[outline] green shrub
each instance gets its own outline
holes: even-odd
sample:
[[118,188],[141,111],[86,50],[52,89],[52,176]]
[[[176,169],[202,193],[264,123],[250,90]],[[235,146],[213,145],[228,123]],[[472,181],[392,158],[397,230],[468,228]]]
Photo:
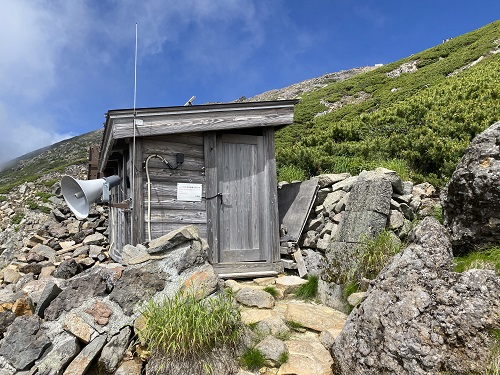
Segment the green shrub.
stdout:
[[0,195],[0,202],[3,202],[7,200],[7,197],[3,195]]
[[48,207],[39,205],[36,201],[31,200],[27,200],[26,203],[27,207],[31,210],[39,210],[44,213],[49,214],[51,211],[52,210]]
[[495,270],[496,274],[500,274],[500,246],[496,246],[476,251],[470,253],[464,256],[460,257],[456,257],[454,261],[454,270],[457,272],[463,272],[470,269],[490,269]]
[[15,225],[21,224],[20,223],[25,216],[23,213],[15,213],[11,218],[11,223]]
[[301,285],[297,290],[294,295],[298,298],[306,300],[315,298],[317,296],[318,286],[318,276],[314,275],[309,275],[306,283]]
[[142,313],[146,320],[145,327],[139,334],[140,341],[145,343],[147,348],[151,353],[152,357],[161,357],[165,364],[174,359],[184,361],[191,361],[199,363],[209,364],[214,349],[223,349],[232,353],[239,344],[241,331],[243,327],[239,310],[231,293],[225,292],[214,297],[201,300],[197,299],[193,291],[185,293],[178,293],[171,297],[164,298],[161,302],[149,301],[144,307]]
[[286,166],[278,167],[277,170],[277,177],[278,181],[285,181],[289,182],[296,181],[303,181],[307,179],[307,177],[304,171],[298,167],[294,165],[284,165]]
[[265,365],[265,358],[262,352],[255,348],[248,348],[243,354],[240,358],[240,362],[241,366],[245,368],[253,371],[259,369]]
[[59,181],[59,179],[49,179],[51,180],[47,180],[42,183],[47,187],[52,187],[55,183]]
[[35,210],[39,208],[39,207],[38,203],[32,200],[27,200],[26,203],[25,203],[27,207],[31,210]]
[[37,191],[36,196],[40,197],[43,203],[46,203],[50,200],[48,199],[54,195],[50,193],[41,192],[38,192]]

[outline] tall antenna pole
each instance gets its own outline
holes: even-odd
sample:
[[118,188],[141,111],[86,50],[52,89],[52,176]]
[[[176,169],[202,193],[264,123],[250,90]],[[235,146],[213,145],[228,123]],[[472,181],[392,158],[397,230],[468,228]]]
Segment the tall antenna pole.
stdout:
[[133,139],[132,162],[132,177],[131,186],[132,194],[131,192],[132,202],[131,207],[132,211],[131,224],[131,239],[132,245],[135,245],[134,231],[135,209],[134,211],[135,205],[134,199],[135,197],[135,176],[136,142],[136,102],[137,80],[137,61],[138,39],[138,27],[136,22],[135,27],[135,46],[134,69],[134,87],[133,110]]

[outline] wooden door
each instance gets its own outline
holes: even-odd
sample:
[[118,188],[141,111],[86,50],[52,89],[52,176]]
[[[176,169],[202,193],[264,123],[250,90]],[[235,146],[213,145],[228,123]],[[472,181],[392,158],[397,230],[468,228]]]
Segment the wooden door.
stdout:
[[219,248],[218,261],[221,263],[257,261],[268,261],[267,247],[263,240],[263,232],[262,223],[266,212],[261,205],[265,199],[263,195],[265,182],[264,171],[263,136],[221,134],[217,139],[218,167],[218,190],[220,194],[219,231]]

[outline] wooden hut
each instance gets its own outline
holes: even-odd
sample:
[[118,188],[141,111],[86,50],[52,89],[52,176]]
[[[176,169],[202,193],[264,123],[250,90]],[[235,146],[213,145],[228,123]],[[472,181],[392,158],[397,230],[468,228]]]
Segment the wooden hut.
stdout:
[[245,276],[275,274],[283,269],[280,260],[277,189],[274,134],[276,128],[292,123],[295,100],[237,103],[139,109],[111,110],[107,113],[103,141],[100,149],[99,170],[105,175],[117,174],[122,178],[121,186],[113,189],[110,219],[110,234],[111,254],[116,259],[120,259],[120,251],[125,244],[138,244],[157,238],[175,229],[191,224],[198,226],[201,236],[207,239],[210,249],[209,257],[219,274],[230,276]]

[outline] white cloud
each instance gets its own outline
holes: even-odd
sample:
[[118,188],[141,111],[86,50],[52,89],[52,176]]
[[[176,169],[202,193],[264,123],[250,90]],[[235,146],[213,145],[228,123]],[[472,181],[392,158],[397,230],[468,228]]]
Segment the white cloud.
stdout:
[[78,118],[78,112],[72,107],[81,94],[90,95],[85,86],[92,80],[93,88],[104,89],[109,83],[109,72],[130,64],[133,60],[135,21],[139,27],[139,50],[141,61],[172,66],[186,65],[200,77],[209,72],[220,74],[240,68],[265,41],[265,23],[272,21],[270,17],[279,2],[271,3],[252,0],[146,0],[139,2],[135,0],[112,0],[106,1],[68,0],[0,0],[2,12],[0,52],[0,130],[0,162],[58,141],[70,135],[84,133],[76,128],[68,129],[68,114]]

